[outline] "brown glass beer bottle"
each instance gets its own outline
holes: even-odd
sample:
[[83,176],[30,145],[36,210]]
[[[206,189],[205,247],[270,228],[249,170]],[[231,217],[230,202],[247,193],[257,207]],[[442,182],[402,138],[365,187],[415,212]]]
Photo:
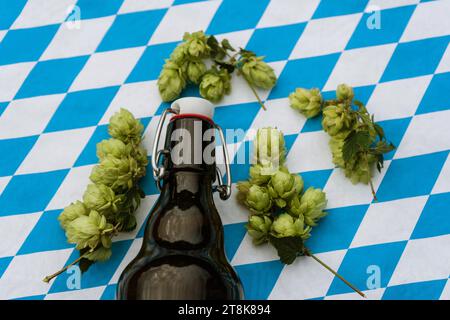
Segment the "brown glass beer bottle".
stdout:
[[[215,108],[207,101],[200,98],[183,98],[174,102],[171,107],[165,111],[158,126],[154,144],[152,162],[155,177],[161,192],[160,196],[151,211],[147,223],[142,246],[137,256],[124,270],[119,280],[117,291],[117,299],[174,299],[178,300],[209,299],[243,299],[243,291],[239,278],[225,256],[223,226],[213,200],[213,191],[218,191],[222,199],[229,198],[231,178],[227,162],[227,185],[222,185],[221,174],[217,173],[214,149],[215,132],[223,139],[223,134],[219,127],[211,120]],[[165,117],[169,114],[173,114],[167,127],[164,149],[158,151],[158,143]],[[228,157],[224,148],[224,159],[228,162]],[[219,186],[212,186],[218,180]]]

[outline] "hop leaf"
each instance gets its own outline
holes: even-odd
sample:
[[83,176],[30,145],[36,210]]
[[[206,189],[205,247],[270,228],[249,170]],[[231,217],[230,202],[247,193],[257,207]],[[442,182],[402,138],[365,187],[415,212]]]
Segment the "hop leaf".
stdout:
[[104,140],[97,144],[97,157],[101,160],[110,155],[111,156],[118,158],[126,157],[130,155],[131,150],[131,146],[126,144],[120,140],[111,138],[113,139],[110,139]]
[[273,175],[274,172],[278,170],[278,167],[283,165],[285,160],[285,141],[282,132],[276,129],[269,127],[258,129],[254,142],[254,162],[261,165],[262,173],[265,174]]
[[205,73],[201,80],[199,88],[201,96],[213,102],[217,102],[221,100],[225,94],[229,94],[231,87],[231,77],[227,70],[223,69],[219,71],[214,68]]
[[276,84],[277,78],[273,70],[268,64],[264,62],[262,57],[249,56],[243,59],[241,70],[243,75],[250,84],[263,89],[270,89]]
[[141,141],[141,137],[143,130],[143,126],[140,121],[136,120],[131,112],[125,109],[121,108],[119,112],[115,113],[110,119],[110,122],[108,130],[109,134],[114,138],[118,139],[125,143],[133,142],[137,146]]
[[72,223],[71,222],[79,217],[88,215],[89,212],[84,204],[80,201],[75,201],[77,202],[72,203],[64,209],[61,213],[58,218],[63,229],[66,229],[68,224]]
[[[91,252],[89,252],[85,254],[84,255],[85,258],[92,261],[105,261],[109,259],[111,257],[112,253],[111,247],[110,249],[108,246],[108,248],[101,246]],[[109,236],[108,239],[110,239]]]
[[255,185],[252,185],[248,190],[247,196],[244,202],[250,210],[258,214],[265,213],[271,210],[272,205],[272,201],[268,192],[266,188]]
[[252,215],[249,219],[248,223],[247,223],[246,227],[250,236],[253,238],[253,242],[255,245],[259,245],[263,243],[267,242],[272,223],[272,221],[269,217],[265,215],[261,216],[256,215]]
[[78,250],[83,249],[88,247],[92,249],[96,248],[99,244],[101,240],[101,236],[113,230],[113,226],[107,222],[105,216],[101,215],[95,210],[91,210],[88,216],[81,216],[72,221],[67,227],[66,231],[66,235],[69,243],[75,243]]
[[180,94],[186,85],[186,76],[183,71],[182,64],[180,64],[170,60],[166,60],[166,62],[162,69],[157,82],[159,92],[163,101],[171,101],[176,99]]
[[295,174],[291,174],[285,171],[279,170],[272,177],[268,185],[268,190],[270,195],[275,202],[278,207],[283,208],[286,206],[288,200],[297,195],[303,190],[303,179],[299,175]]
[[289,95],[290,104],[292,108],[297,110],[303,114],[306,118],[310,118],[314,117],[320,113],[322,102],[322,97],[319,89],[313,89],[309,90],[302,88],[297,88],[294,92]]

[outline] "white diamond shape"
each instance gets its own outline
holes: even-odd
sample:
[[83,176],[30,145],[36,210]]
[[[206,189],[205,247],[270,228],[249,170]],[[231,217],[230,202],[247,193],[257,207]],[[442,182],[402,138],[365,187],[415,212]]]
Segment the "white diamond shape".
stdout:
[[174,6],[169,9],[156,29],[149,42],[149,44],[154,44],[178,41],[181,40],[185,32],[195,32],[201,30],[206,30],[216,11],[221,1],[203,1],[196,3],[192,3]]
[[[351,180],[346,177],[343,170],[339,168],[334,169],[327,182],[324,189],[327,195],[328,203],[327,208],[335,208],[347,206],[366,204],[370,203],[373,199],[370,186],[362,183],[352,184]],[[375,191],[377,190],[391,162],[392,161],[385,161],[384,166],[380,174],[374,167],[372,181]]]
[[422,39],[448,35],[450,30],[450,21],[448,17],[450,10],[450,1],[434,1],[432,2],[420,3],[416,8],[407,25],[399,42],[405,42]]
[[374,46],[344,51],[341,55],[325,86],[324,90],[335,90],[338,84],[342,83],[346,83],[352,86],[363,86],[378,83],[394,51],[396,44],[386,44],[388,45]]
[[89,165],[85,166],[77,167],[71,169],[67,175],[45,210],[52,210],[61,209],[67,206],[71,203],[77,200],[81,200],[87,185],[90,183],[89,177],[91,172],[94,165]]
[[290,55],[290,59],[295,59],[315,56],[339,52],[343,51],[361,18],[362,13],[355,14],[318,19],[311,20],[307,25]]
[[20,63],[0,66],[0,88],[1,86],[0,95],[0,101],[11,101],[14,97],[22,85],[26,78],[33,68],[36,62],[27,62],[25,63]]
[[450,125],[450,110],[435,112],[415,116],[411,121],[408,128],[394,157],[396,158],[403,158],[418,155],[447,150],[450,149]]
[[293,24],[310,20],[320,1],[318,0],[271,0],[269,3],[257,26],[259,28],[269,27],[283,25]]
[[328,144],[329,138],[328,134],[323,131],[316,131],[314,132],[310,132],[300,133],[290,150],[288,154],[286,164],[290,171],[295,173],[302,172],[326,169],[330,169],[334,167],[334,165],[331,160],[331,155]]
[[28,0],[21,13],[12,26],[11,29],[27,28],[47,25],[63,22],[66,17],[70,14],[71,9],[76,2],[76,0]]
[[427,76],[398,80],[381,83],[377,85],[367,104],[367,107],[370,112],[375,114],[377,121],[409,117],[413,116],[432,78],[431,74]]
[[149,117],[153,115],[161,103],[161,99],[157,87],[157,81],[146,81],[144,82],[128,83],[121,86],[102,118],[99,124],[108,124],[111,116],[121,108],[125,108],[131,112],[137,118]]
[[422,196],[385,202],[376,203],[372,203],[367,211],[361,224],[352,242],[351,247],[357,247],[399,241],[408,240],[412,233],[429,196]]
[[413,240],[410,240],[407,244],[393,274],[389,282],[389,286],[425,281],[444,279],[449,277],[450,263],[450,235],[445,235],[436,237]]
[[73,22],[67,22],[62,24],[54,37],[42,56],[40,60],[45,60],[59,58],[64,58],[92,54],[96,49],[114,20],[113,16],[103,18],[80,20],[80,29],[74,28],[70,28],[68,24]]
[[12,101],[8,106],[0,118],[0,139],[30,136],[42,133],[59,105],[64,98],[65,94],[61,94],[57,95],[49,95],[17,100]]
[[125,0],[122,5],[118,13],[120,14],[133,12],[149,10],[154,9],[159,9],[168,7],[172,4],[174,0]]
[[[310,257],[303,256],[297,258],[292,264],[284,267],[268,299],[310,299],[325,296],[335,276],[324,268],[320,266],[317,262]],[[340,250],[325,253],[317,254],[317,257],[335,270],[338,270],[347,250]]]
[[73,83],[69,91],[75,91],[123,84],[143,52],[146,47],[136,47],[138,48],[133,48],[118,50],[96,53],[91,56],[82,70]]
[[73,250],[73,249],[40,252],[31,254],[17,256],[13,258],[8,267],[0,279],[0,299],[11,299],[38,295],[47,293],[50,288],[49,284],[42,281],[46,276],[53,273],[63,267]]
[[19,168],[16,174],[20,174],[49,171],[72,167],[76,160],[88,141],[95,129],[94,127],[87,128],[47,133],[41,135]]
[[0,233],[2,236],[2,240],[0,243],[0,257],[14,256],[18,251],[23,244],[41,216],[42,212],[37,213],[24,214],[0,217]]

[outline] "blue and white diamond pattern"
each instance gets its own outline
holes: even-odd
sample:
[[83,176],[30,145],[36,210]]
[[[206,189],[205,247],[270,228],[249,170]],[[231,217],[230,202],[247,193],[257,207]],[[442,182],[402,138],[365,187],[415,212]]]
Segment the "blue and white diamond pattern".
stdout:
[[[56,218],[64,206],[82,196],[91,168],[96,163],[95,144],[107,136],[107,119],[122,106],[128,108],[145,123],[145,144],[150,149],[157,122],[167,104],[161,103],[155,82],[163,62],[186,31],[203,30],[264,55],[279,75],[278,85],[269,92],[260,92],[269,110],[262,111],[240,77],[233,80],[233,92],[218,105],[215,120],[225,128],[253,129],[264,126],[276,126],[286,134],[289,169],[302,174],[306,184],[324,188],[329,198],[329,214],[315,230],[307,245],[321,258],[360,288],[372,299],[450,299],[450,77],[450,1],[322,0],[225,0],[221,1],[177,0],[0,0],[0,237],[0,299],[113,299],[119,274],[140,248],[145,218],[158,196],[151,174],[141,183],[147,195],[137,213],[138,229],[115,239],[111,261],[94,265],[82,278],[81,289],[68,290],[65,273],[49,285],[42,278],[62,267],[77,256],[74,247],[66,242]],[[328,97],[341,81],[352,85],[398,148],[387,156],[385,168],[374,180],[379,200],[374,203],[366,185],[352,185],[332,163],[327,145],[328,137],[321,131],[320,119],[306,119],[289,108],[287,96],[296,87],[319,87]],[[217,201],[225,229],[227,255],[243,280],[247,299],[356,299],[357,295],[309,258],[303,257],[290,266],[282,266],[271,247],[253,247],[245,231],[246,212],[232,199],[226,202]],[[232,164],[234,182],[246,178],[249,164]],[[378,288],[367,287],[372,265],[378,267],[381,276]],[[243,139],[227,146],[234,155],[240,148],[249,148],[250,133]],[[382,28],[368,28],[368,20],[373,17],[373,9],[378,10]],[[73,25],[73,5],[80,13],[79,28]],[[185,95],[199,95],[191,87]]]

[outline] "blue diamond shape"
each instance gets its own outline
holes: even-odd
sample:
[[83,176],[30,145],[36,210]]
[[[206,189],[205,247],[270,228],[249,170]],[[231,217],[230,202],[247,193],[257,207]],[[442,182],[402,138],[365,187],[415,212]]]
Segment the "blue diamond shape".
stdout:
[[306,244],[311,251],[315,253],[344,249],[349,247],[358,228],[367,210],[368,205],[360,205],[358,206],[354,206],[332,209],[327,209],[328,215],[320,221],[320,222],[313,230],[311,234],[311,238],[306,241]]
[[[82,274],[81,281],[81,289],[89,288],[106,285],[108,284],[131,245],[134,240],[125,240],[123,241],[113,242],[112,249],[112,255],[110,259],[104,262],[98,262],[93,264],[86,272]],[[49,293],[68,291],[67,280],[69,274],[63,273],[57,277],[50,288]],[[67,262],[67,264],[73,261],[79,257],[79,251],[74,250]]]
[[245,300],[262,300],[267,299],[273,288],[284,266],[279,260],[274,261],[242,265],[236,266],[235,268],[243,284]]
[[59,170],[50,172],[42,173],[19,175],[13,177],[0,196],[0,216],[16,214],[29,213],[43,211],[64,179],[68,171],[69,170]]
[[217,34],[253,28],[257,25],[269,2],[268,0],[253,0],[249,1],[233,0],[223,0],[206,32],[208,34]]
[[134,82],[144,81],[149,80],[153,80],[157,79],[164,63],[165,59],[168,59],[171,53],[177,44],[178,43],[173,42],[171,43],[166,43],[162,44],[154,45],[147,47],[140,59],[126,81],[127,83]]
[[441,280],[437,280],[421,282],[407,284],[388,287],[385,291],[382,298],[384,300],[438,300],[446,284],[447,279],[443,279]]
[[259,29],[255,30],[249,42],[246,46],[246,49],[256,52],[257,54],[265,56],[265,61],[271,61],[286,60],[289,56],[306,25],[306,23],[299,23],[301,24],[296,24],[284,26]]
[[116,14],[120,8],[124,0],[115,0],[101,1],[83,0],[79,0],[76,4],[80,9],[82,19],[88,19],[102,17]]
[[231,261],[233,258],[246,233],[245,223],[237,223],[233,224],[229,224],[224,226],[224,230],[225,248],[227,258]]
[[35,143],[38,137],[39,136],[32,136],[28,137],[3,140],[0,140],[0,176],[6,176],[13,175]]
[[424,95],[416,112],[416,114],[421,114],[438,111],[446,110],[450,108],[450,72],[446,72],[448,73],[435,74],[430,83]]
[[0,117],[4,111],[5,111],[7,106],[8,106],[9,102],[1,102],[0,105]]
[[229,106],[224,107],[216,108],[215,112],[214,119],[219,121],[220,125],[224,131],[227,129],[241,129],[245,131],[249,128],[255,117],[258,112],[260,111],[261,107],[258,103],[244,103],[246,104],[241,104]]
[[166,9],[145,11],[118,15],[107,33],[98,47],[97,51],[105,51],[146,45],[165,13]]
[[26,29],[17,29],[8,31],[4,39],[0,43],[0,65],[10,64],[14,63],[30,61],[37,61],[55,34],[59,26],[57,25],[46,26]]
[[81,56],[79,57],[44,61],[40,62],[34,67],[17,94],[15,99],[24,98],[35,96],[62,93],[66,93],[75,78],[82,69],[88,58],[88,56]]
[[236,154],[231,164],[231,174],[233,183],[240,181],[248,180],[250,166],[250,162],[249,160],[252,155],[253,148],[253,144],[249,141],[244,141],[240,146],[236,153]]
[[429,194],[434,185],[436,180],[447,157],[448,151],[447,151],[401,159],[394,159],[388,169],[377,192],[377,197],[379,201],[386,201],[403,198]]
[[298,87],[311,88],[316,87],[320,89],[324,86],[340,55],[339,53],[322,56],[288,61],[279,78],[276,85],[272,90],[269,98],[273,99],[286,97]]
[[7,29],[12,25],[21,12],[26,3],[26,0],[17,0],[13,1],[9,0],[0,0],[0,30]]
[[[391,142],[398,148],[403,137],[407,129],[412,118],[404,118],[398,119],[388,120],[377,122],[383,129],[387,140]],[[394,150],[384,155],[384,160],[388,160],[392,159],[397,149]]]
[[13,258],[14,257],[3,257],[1,258],[0,259],[0,278],[6,270],[10,263]]
[[[381,272],[381,287],[386,287],[401,256],[406,245],[406,241],[396,242],[362,247],[349,249],[342,262],[337,272],[360,290],[366,290],[367,286],[366,282],[368,278],[367,267],[374,265],[379,267]],[[336,277],[335,277],[326,295],[331,295],[352,292],[352,289]]]
[[400,79],[415,77],[434,73],[448,44],[450,37],[447,36],[414,41],[399,44],[393,54],[381,79],[381,82]]
[[[415,5],[411,6],[407,6],[384,10],[379,11],[375,13],[365,13],[360,21],[347,46],[346,49],[350,49],[390,43],[398,42],[415,8]],[[380,28],[369,29],[367,24],[371,22],[371,17],[375,14],[380,16]]]
[[97,125],[119,89],[119,86],[80,91],[68,93],[55,113],[44,131],[49,132],[55,131],[72,129],[86,127]]
[[450,222],[448,209],[450,204],[450,193],[445,193],[441,194],[436,194],[430,196],[422,212],[411,237],[413,239],[432,237],[450,234]]
[[103,300],[115,300],[116,296],[117,284],[112,284],[114,285],[108,285],[105,289],[100,299]]
[[322,0],[319,5],[314,14],[313,18],[315,19],[333,16],[343,15],[361,12],[365,9],[368,0]]
[[310,187],[319,188],[323,189],[325,186],[330,176],[333,171],[333,169],[328,169],[324,170],[320,170],[305,172],[301,172],[300,175],[302,176],[304,183],[304,190],[306,190]]
[[[23,244],[18,253],[19,254],[26,254],[45,251],[64,249],[72,247],[74,246],[68,243],[64,231],[61,227],[57,218],[62,210],[54,210],[52,211],[44,212],[35,226]],[[44,235],[51,235],[51,237],[43,236]]]

